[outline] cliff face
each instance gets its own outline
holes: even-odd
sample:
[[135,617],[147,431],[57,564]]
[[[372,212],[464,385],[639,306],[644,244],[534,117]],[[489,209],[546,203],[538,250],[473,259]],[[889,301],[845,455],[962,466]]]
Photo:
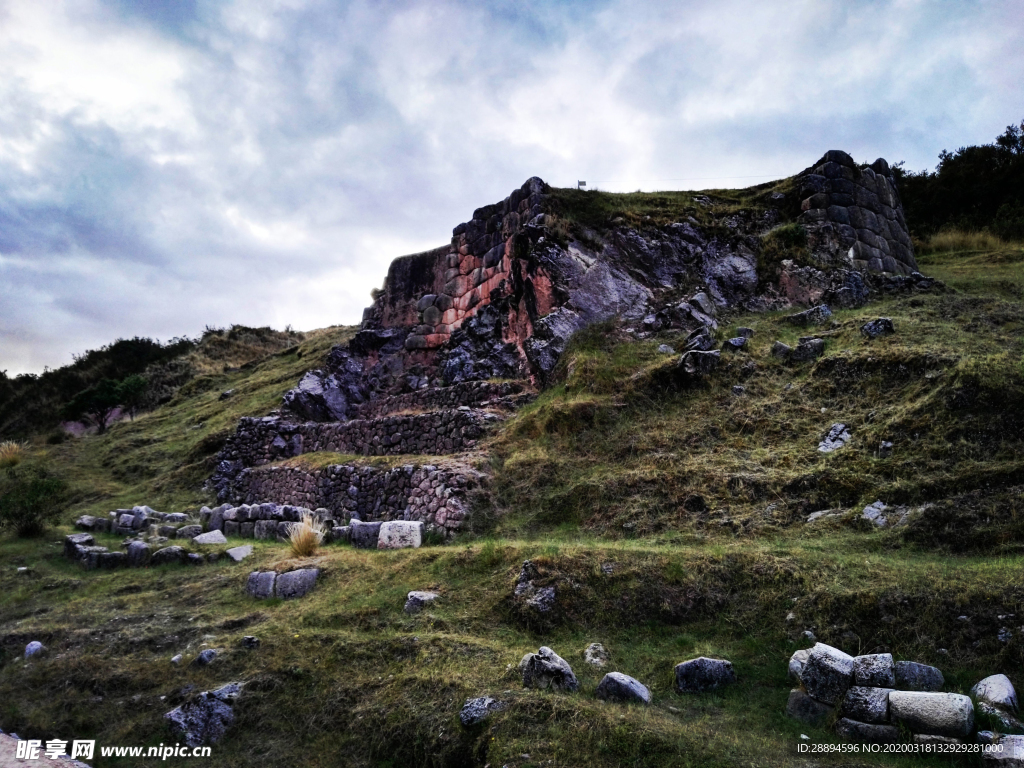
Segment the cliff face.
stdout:
[[[456,227],[449,245],[394,260],[376,300],[364,313],[361,329],[347,349],[335,348],[325,370],[311,372],[285,399],[286,410],[301,418],[322,421],[351,419],[362,404],[383,397],[467,381],[500,378],[545,382],[574,331],[615,316],[642,335],[668,327],[689,328],[714,324],[714,313],[724,308],[767,309],[827,300],[846,306],[866,302],[872,274],[908,275],[917,269],[893,177],[884,159],[861,169],[845,152],[831,151],[812,167],[770,189],[757,188],[739,202],[692,195],[693,213],[671,221],[614,217],[597,225],[577,223],[565,210],[563,196],[535,176],[500,203],[476,209],[471,220]],[[766,263],[766,240],[783,224],[806,240],[795,259]]]

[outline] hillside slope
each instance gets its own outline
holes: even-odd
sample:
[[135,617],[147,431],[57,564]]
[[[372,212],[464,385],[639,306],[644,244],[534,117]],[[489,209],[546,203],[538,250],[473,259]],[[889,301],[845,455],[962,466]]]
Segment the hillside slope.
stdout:
[[[247,682],[236,721],[214,753],[218,765],[810,765],[794,748],[803,732],[824,743],[835,735],[785,718],[786,660],[807,631],[853,652],[881,651],[941,666],[950,690],[966,691],[980,676],[1003,671],[1021,685],[1024,639],[1012,617],[1024,615],[1021,569],[1021,363],[1024,314],[1024,250],[1017,245],[986,252],[941,252],[922,257],[922,268],[945,282],[949,290],[891,297],[835,314],[824,356],[812,364],[783,365],[767,353],[772,341],[797,336],[776,313],[735,314],[722,322],[722,338],[738,325],[754,328],[751,344],[696,388],[678,387],[664,373],[670,359],[656,348],[673,334],[637,341],[608,324],[575,339],[561,362],[554,385],[505,424],[477,452],[494,474],[490,496],[478,499],[477,527],[448,546],[401,552],[363,552],[332,544],[314,560],[324,572],[316,591],[303,601],[255,603],[243,593],[249,569],[296,566],[279,543],[257,542],[254,558],[242,566],[163,567],[125,572],[83,571],[61,558],[56,534],[40,541],[2,538],[0,726],[29,738],[97,738],[100,744],[157,744],[169,740],[161,717],[192,685],[201,691],[234,679]],[[59,533],[78,515],[144,502],[164,511],[189,511],[212,497],[202,488],[217,448],[239,416],[267,414],[299,376],[352,331],[341,328],[240,370],[198,378],[165,406],[99,435],[54,446],[33,442],[29,462],[46,462],[73,481],[78,492]],[[593,641],[608,647],[615,668],[645,681],[655,696],[651,708],[609,706],[592,697],[600,674],[582,663],[582,650]],[[520,656],[548,644],[571,662],[582,682],[581,694],[569,695],[522,690],[514,668]],[[713,695],[681,696],[672,690],[672,664],[700,654],[731,658],[740,683]],[[528,557],[550,583],[566,585],[554,614],[539,618],[511,598],[521,564]],[[482,729],[463,729],[456,716],[465,698],[487,693],[510,703]],[[913,509],[907,525],[879,530],[859,519],[861,506],[877,498]],[[836,420],[851,426],[852,444],[826,456],[816,445]],[[402,613],[405,592],[433,588],[441,603],[414,617]],[[873,756],[857,760],[869,765],[947,765],[941,757]],[[868,342],[858,326],[880,315],[893,318],[896,334]],[[214,665],[175,667],[167,660],[178,652],[190,660],[205,646],[224,651]],[[30,639],[45,641],[50,655],[25,665],[19,655]],[[814,509],[839,509],[839,516],[805,523]],[[243,633],[261,637],[257,652],[240,648]],[[895,444],[888,460],[874,455],[882,439]],[[813,764],[848,764],[846,757],[825,755]]]

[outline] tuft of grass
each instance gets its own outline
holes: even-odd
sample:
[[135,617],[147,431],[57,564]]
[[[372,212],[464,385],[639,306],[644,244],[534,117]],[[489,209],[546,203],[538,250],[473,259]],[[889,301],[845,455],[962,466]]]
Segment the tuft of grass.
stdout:
[[327,531],[321,522],[308,513],[304,513],[300,521],[291,527],[289,538],[289,542],[292,553],[297,557],[310,557],[315,555]]
[[20,464],[25,454],[25,448],[23,444],[17,441],[7,440],[0,443],[0,469],[5,469],[12,468]]
[[963,253],[1007,250],[1012,245],[996,235],[986,231],[968,231],[954,228],[944,230],[932,235],[925,240],[915,243],[916,249],[920,254],[927,254],[947,252],[959,252]]

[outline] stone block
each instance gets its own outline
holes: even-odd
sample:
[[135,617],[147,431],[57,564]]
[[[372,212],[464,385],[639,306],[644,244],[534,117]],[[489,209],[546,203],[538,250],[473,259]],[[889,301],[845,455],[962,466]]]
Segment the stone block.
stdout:
[[158,550],[151,555],[151,565],[161,565],[169,563],[183,563],[186,559],[186,552],[181,546],[170,546]]
[[821,725],[827,723],[836,711],[833,707],[815,700],[804,691],[800,689],[793,689],[790,693],[786,708],[787,715],[802,722],[812,725]]
[[362,549],[376,549],[378,544],[379,534],[382,522],[364,522],[357,520],[352,520],[350,526],[351,536],[351,540],[354,547]]
[[837,705],[844,697],[853,680],[853,658],[840,650],[822,643],[817,643],[812,649],[802,673],[801,680],[808,694],[819,701],[831,705]]
[[880,724],[889,722],[889,695],[892,689],[883,687],[853,686],[847,690],[841,706],[841,713],[845,717],[858,722]]
[[900,732],[898,728],[890,725],[874,724],[865,723],[842,717],[836,724],[836,733],[841,737],[850,741],[863,743],[882,744],[897,743],[900,739]]
[[389,521],[381,524],[378,536],[377,549],[419,548],[421,544],[424,524],[420,521]]
[[221,531],[217,530],[215,530],[201,534],[193,538],[193,543],[203,545],[221,545],[227,543],[227,539]]
[[283,599],[295,599],[303,596],[314,588],[320,569],[310,568],[292,571],[278,575],[274,588],[275,595]]
[[150,546],[144,542],[134,541],[129,543],[127,551],[128,564],[133,567],[142,567],[148,564],[152,554]]
[[252,545],[245,545],[236,547],[228,549],[225,553],[228,558],[235,562],[240,562],[252,554],[253,550]]
[[176,538],[181,539],[193,539],[201,534],[202,534],[202,526],[198,525],[187,525],[177,529]]
[[974,722],[974,708],[970,698],[961,694],[915,691],[893,691],[889,696],[890,718],[893,723],[905,726],[911,732],[937,735],[963,739],[972,734]]
[[65,536],[63,553],[66,558],[73,559],[78,559],[78,548],[90,546],[94,545],[94,538],[91,534],[83,533],[78,533]]
[[254,538],[255,523],[251,522],[240,523],[240,534],[242,538]]
[[944,679],[941,671],[935,667],[910,661],[895,662],[895,679],[896,687],[905,691],[940,691],[944,684]]
[[260,599],[266,599],[274,596],[274,588],[277,577],[276,573],[271,571],[265,572],[257,571],[250,573],[247,582],[246,591],[249,596]]

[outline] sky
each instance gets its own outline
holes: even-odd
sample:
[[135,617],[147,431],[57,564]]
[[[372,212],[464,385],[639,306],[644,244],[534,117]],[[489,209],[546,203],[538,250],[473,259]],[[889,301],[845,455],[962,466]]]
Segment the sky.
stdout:
[[1019,1],[876,0],[511,1],[377,0],[373,2],[145,0],[0,0],[0,368],[10,376],[69,364],[73,355],[134,335],[167,340],[233,324],[301,329],[357,323],[393,257],[443,245],[476,208],[502,199],[533,175],[559,187],[586,180],[590,188],[619,191],[746,186],[797,173],[834,147],[865,163],[881,156],[915,170],[934,168],[939,151],[990,141],[1024,116],[1024,10]]

